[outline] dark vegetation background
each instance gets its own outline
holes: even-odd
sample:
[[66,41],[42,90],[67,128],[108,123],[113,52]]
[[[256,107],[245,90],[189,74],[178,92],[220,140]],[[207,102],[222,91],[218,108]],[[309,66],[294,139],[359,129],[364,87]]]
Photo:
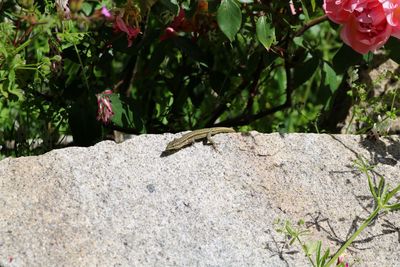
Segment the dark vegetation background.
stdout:
[[[203,3],[196,1],[153,0],[149,1],[68,1],[72,12],[68,18],[53,1],[31,0],[5,0],[0,2],[0,140],[2,157],[38,154],[67,145],[88,146],[110,137],[114,130],[136,134],[174,132],[207,127],[220,126],[234,127],[240,131],[255,130],[262,132],[299,132],[338,133],[345,127],[344,120],[352,109],[352,123],[358,124],[353,133],[365,133],[381,122],[397,116],[397,88],[385,96],[386,102],[372,93],[372,88],[362,84],[357,77],[358,70],[374,69],[376,54],[360,55],[342,43],[339,37],[339,27],[325,19],[321,1],[293,1],[297,14],[292,13],[288,1],[209,1],[206,9]],[[141,32],[129,48],[126,34],[115,32],[112,20],[107,20],[97,12],[104,5],[114,14],[123,11],[129,13],[128,24],[140,27]],[[104,124],[96,119],[97,106],[96,95],[107,89],[114,90],[110,97],[114,113],[111,123]],[[399,61],[399,41],[393,38],[378,55],[381,62],[389,58]],[[176,30],[176,34],[161,39],[181,8],[185,10],[185,25]],[[394,69],[381,76],[396,81],[397,75]],[[237,33],[233,26],[238,24],[238,9],[241,16]],[[72,144],[64,138],[73,135]]]

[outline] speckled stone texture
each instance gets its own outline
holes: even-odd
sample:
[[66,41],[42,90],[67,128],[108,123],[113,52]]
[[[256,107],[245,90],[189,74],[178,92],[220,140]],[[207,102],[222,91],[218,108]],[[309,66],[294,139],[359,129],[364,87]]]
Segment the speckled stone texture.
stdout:
[[[167,143],[181,134],[149,135],[136,136],[120,144],[107,141],[88,148],[71,148],[56,150],[41,156],[0,160],[0,266],[310,266],[298,245],[288,247],[284,236],[276,231],[276,219],[296,221],[303,218],[310,233],[306,240],[320,240],[333,251],[359,226],[373,208],[373,201],[369,192],[366,177],[354,168],[354,160],[361,154],[375,166],[375,172],[385,176],[389,184],[396,187],[400,182],[400,138],[394,136],[375,141],[364,140],[361,136],[342,135],[290,134],[284,135],[253,132],[245,134],[236,133],[215,135],[213,139],[217,145],[217,150],[200,142],[167,156],[161,154]],[[362,234],[345,254],[347,260],[355,266],[400,266],[400,212],[383,214]]]

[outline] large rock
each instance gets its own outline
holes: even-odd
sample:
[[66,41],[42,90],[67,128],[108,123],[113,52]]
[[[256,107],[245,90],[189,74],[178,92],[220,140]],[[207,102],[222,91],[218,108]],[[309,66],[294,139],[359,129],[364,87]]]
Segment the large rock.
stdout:
[[[399,136],[376,141],[362,140],[359,136],[300,134],[281,135],[252,132],[248,134],[222,134],[214,137],[218,149],[198,143],[168,156],[161,156],[167,142],[176,137],[171,134],[138,136],[119,144],[107,141],[88,148],[71,148],[56,150],[41,156],[0,160],[0,266],[305,266],[309,265],[299,246],[285,246],[287,239],[276,231],[276,219],[296,221],[303,218],[311,234],[307,239],[320,240],[333,251],[359,226],[373,208],[373,201],[369,192],[366,177],[354,168],[353,162],[360,154],[376,165],[375,172],[382,174],[393,187],[400,183],[400,153]],[[346,259],[358,266],[400,266],[400,217],[399,212],[384,214],[365,230],[346,254]]]

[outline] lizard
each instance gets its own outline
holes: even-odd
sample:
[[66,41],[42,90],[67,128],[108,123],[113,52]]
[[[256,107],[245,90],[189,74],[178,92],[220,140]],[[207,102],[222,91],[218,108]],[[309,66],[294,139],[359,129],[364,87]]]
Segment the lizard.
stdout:
[[233,128],[223,127],[214,127],[212,128],[207,128],[195,130],[191,132],[187,133],[183,135],[179,138],[173,140],[173,141],[169,142],[165,150],[165,152],[167,152],[176,151],[181,149],[186,146],[193,144],[196,141],[201,140],[207,138],[207,141],[211,143],[214,147],[214,143],[211,139],[211,136],[221,133],[231,133],[236,132]]

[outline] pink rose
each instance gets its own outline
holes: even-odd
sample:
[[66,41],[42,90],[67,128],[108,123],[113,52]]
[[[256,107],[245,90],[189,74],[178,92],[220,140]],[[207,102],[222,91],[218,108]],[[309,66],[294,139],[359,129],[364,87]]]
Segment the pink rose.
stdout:
[[382,4],[385,11],[387,22],[393,27],[392,36],[393,36],[400,39],[400,0],[379,0]]
[[355,0],[325,0],[323,6],[324,9],[327,16],[334,22],[340,24],[346,22],[354,9],[353,9]]
[[382,47],[391,35],[400,39],[400,24],[399,20],[400,12],[400,0],[324,0],[324,11],[333,22],[344,25],[341,31],[341,37],[344,42],[358,52],[364,54]]

